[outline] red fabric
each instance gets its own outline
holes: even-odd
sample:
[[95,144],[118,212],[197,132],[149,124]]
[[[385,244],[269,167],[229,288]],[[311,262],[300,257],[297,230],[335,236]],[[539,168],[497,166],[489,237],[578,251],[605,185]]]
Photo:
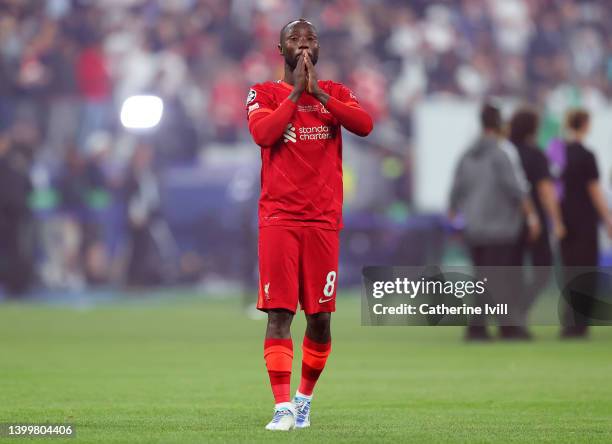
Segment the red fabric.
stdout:
[[270,381],[274,399],[276,404],[280,403],[289,402],[291,401],[290,388],[290,381],[291,373],[283,372],[285,373],[277,372],[279,376],[275,376],[275,372],[269,372]]
[[265,339],[264,344],[264,359],[265,359],[275,403],[289,402],[291,398],[290,393],[290,386],[291,372],[293,353],[293,343],[291,338],[285,339]]
[[336,293],[338,281],[339,231],[312,227],[293,227],[269,226],[260,228],[258,243],[259,271],[259,294],[257,308],[264,311],[272,309],[284,309],[296,313],[298,302],[306,314],[335,311]]
[[344,122],[348,129],[362,136],[367,135],[373,126],[366,112],[361,109],[357,100],[350,90],[341,84],[329,81],[319,81],[319,86],[330,95],[331,109],[326,108],[310,94],[304,93],[295,105],[287,99],[293,87],[283,82],[270,82],[254,85],[249,93],[246,106],[250,130],[255,142],[261,146],[262,165],[261,180],[262,186],[259,204],[259,227],[275,225],[286,226],[312,226],[335,230],[342,228],[342,150],[341,127]]
[[304,336],[303,342],[303,346],[316,351],[323,352],[329,351],[331,348],[331,341],[326,343],[319,343],[312,340],[306,336]]
[[249,129],[255,142],[263,148],[270,147],[280,139],[287,125],[293,116],[296,109],[296,104],[286,98],[274,112],[266,112],[267,109],[263,109],[259,112],[255,111],[254,115],[249,121]]
[[83,96],[91,100],[101,100],[109,98],[111,93],[111,88],[110,79],[106,68],[105,57],[101,48],[95,47],[88,47],[81,52],[78,58],[76,66],[78,86]]
[[373,127],[372,119],[366,111],[359,107],[342,102],[331,96],[326,106],[326,107],[342,126],[355,134],[363,137],[368,135],[372,131]]
[[312,395],[315,386],[324,368],[328,357],[331,351],[331,342],[325,343],[318,343],[305,336],[303,343],[303,352],[302,371],[300,383],[298,391],[303,394],[308,396]]
[[311,396],[314,390],[314,388],[323,369],[316,369],[312,368],[303,362],[302,365],[302,374],[298,391],[304,395]]
[[284,346],[288,348],[293,351],[293,342],[291,338],[283,339],[285,338],[266,338],[264,341],[264,349],[270,347],[270,346],[279,345]]

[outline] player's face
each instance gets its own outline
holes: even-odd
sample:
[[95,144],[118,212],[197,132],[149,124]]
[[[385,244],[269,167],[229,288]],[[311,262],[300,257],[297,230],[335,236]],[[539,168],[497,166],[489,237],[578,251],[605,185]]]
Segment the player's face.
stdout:
[[297,67],[298,57],[307,51],[313,64],[317,64],[319,49],[318,37],[314,28],[310,25],[306,23],[297,23],[287,29],[283,36],[283,40],[280,45],[280,49],[281,53],[284,57],[286,63],[294,70]]

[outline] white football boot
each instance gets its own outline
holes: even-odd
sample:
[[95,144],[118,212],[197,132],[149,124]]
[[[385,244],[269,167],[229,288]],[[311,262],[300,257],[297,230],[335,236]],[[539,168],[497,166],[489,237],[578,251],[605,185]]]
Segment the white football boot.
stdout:
[[296,413],[295,418],[295,428],[306,428],[310,426],[310,417],[311,397],[303,397],[296,395],[293,401]]
[[295,412],[293,406],[289,403],[283,403],[275,408],[274,415],[271,421],[264,427],[268,430],[279,431],[289,431],[295,427]]

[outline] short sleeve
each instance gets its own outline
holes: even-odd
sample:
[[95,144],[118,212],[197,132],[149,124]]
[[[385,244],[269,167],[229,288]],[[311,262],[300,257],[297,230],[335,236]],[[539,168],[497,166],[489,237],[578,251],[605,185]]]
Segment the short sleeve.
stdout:
[[585,157],[585,164],[583,169],[585,181],[588,182],[599,179],[599,173],[595,157],[593,153],[587,151],[587,155]]
[[274,102],[272,96],[259,85],[255,85],[250,88],[246,99],[245,108],[247,112],[247,120],[253,115],[259,113],[272,113],[276,107]]
[[347,87],[341,84],[339,84],[336,89],[335,87],[333,96],[338,100],[348,105],[355,106],[359,106],[359,102],[357,98],[351,90]]

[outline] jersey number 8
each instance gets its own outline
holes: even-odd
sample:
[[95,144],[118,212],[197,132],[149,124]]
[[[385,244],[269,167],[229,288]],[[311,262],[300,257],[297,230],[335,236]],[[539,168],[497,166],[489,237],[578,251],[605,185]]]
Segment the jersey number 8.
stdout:
[[327,275],[326,280],[326,284],[323,290],[324,295],[327,297],[331,297],[333,294],[335,285],[336,277],[336,272],[334,271],[330,271]]

